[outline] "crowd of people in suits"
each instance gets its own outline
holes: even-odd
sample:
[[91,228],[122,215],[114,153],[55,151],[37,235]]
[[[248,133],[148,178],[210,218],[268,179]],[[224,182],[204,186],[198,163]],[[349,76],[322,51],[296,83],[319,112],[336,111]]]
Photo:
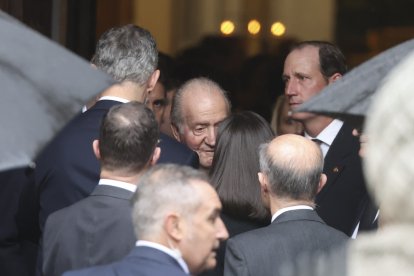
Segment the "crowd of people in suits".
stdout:
[[377,209],[367,191],[362,169],[358,137],[352,135],[353,126],[344,121],[316,114],[290,112],[327,86],[340,79],[347,69],[344,56],[336,45],[321,41],[302,41],[291,48],[285,60],[282,77],[285,84],[285,94],[274,113],[276,124],[273,128],[262,116],[250,111],[232,112],[232,104],[227,92],[216,82],[205,76],[192,78],[179,85],[172,80],[169,74],[171,60],[157,51],[155,40],[147,30],[131,24],[110,29],[100,37],[91,64],[113,77],[117,83],[94,98],[52,140],[38,155],[35,168],[28,176],[30,180],[20,197],[31,216],[39,218],[24,225],[35,224],[33,232],[39,238],[27,275],[252,275],[283,275],[286,265],[307,253],[328,252],[334,248],[343,248],[350,238],[358,238],[359,232],[377,229]]

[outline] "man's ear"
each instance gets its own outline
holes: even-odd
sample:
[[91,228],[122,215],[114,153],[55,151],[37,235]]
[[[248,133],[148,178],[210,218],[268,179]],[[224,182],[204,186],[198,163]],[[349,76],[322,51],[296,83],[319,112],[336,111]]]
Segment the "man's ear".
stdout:
[[100,155],[99,144],[99,140],[94,140],[92,144],[92,146],[94,154],[99,161],[100,159]]
[[327,182],[327,178],[326,174],[324,174],[322,173],[320,177],[320,180],[319,181],[317,193],[319,193],[322,189],[326,183]]
[[159,158],[161,153],[161,149],[160,147],[156,147],[153,154],[151,159],[150,161],[150,165],[152,166],[156,164]]
[[147,89],[148,91],[152,91],[154,88],[159,78],[160,74],[160,69],[159,71],[158,69],[154,71],[151,75],[148,81],[148,85]]
[[342,74],[338,73],[333,74],[330,78],[329,76],[328,83],[331,84],[338,80],[342,78]]
[[170,213],[165,219],[164,224],[165,231],[167,232],[168,236],[172,238],[173,240],[177,242],[182,240],[183,239],[185,235],[182,223],[182,219],[184,219],[179,215],[174,213]]
[[180,137],[178,127],[172,124],[171,123],[171,127],[172,133],[174,137],[177,141],[182,142]]
[[270,206],[270,193],[268,181],[267,176],[261,172],[258,172],[258,177],[260,185],[261,192],[261,196],[264,204],[265,205],[268,207]]
[[268,182],[266,175],[265,176],[262,172],[258,172],[258,178],[260,185],[262,194],[265,195],[263,194],[267,194],[269,193]]

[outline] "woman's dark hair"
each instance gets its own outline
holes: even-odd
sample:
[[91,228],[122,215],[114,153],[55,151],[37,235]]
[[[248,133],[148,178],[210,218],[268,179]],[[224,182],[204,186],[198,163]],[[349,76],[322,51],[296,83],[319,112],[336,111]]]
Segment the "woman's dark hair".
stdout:
[[260,221],[270,220],[270,214],[262,202],[259,182],[257,174],[260,170],[258,149],[260,144],[267,142],[273,139],[274,135],[267,121],[257,114],[250,111],[245,111],[233,114],[220,124],[218,132],[214,157],[212,167],[210,171],[210,181],[217,191],[223,205],[223,213],[236,218]]

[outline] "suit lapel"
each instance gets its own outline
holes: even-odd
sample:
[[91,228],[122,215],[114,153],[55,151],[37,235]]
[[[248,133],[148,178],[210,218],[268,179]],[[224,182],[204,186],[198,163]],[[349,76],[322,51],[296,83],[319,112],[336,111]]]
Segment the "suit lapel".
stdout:
[[323,171],[327,176],[327,182],[321,191],[316,195],[319,201],[335,183],[337,178],[339,177],[341,173],[346,167],[346,161],[347,157],[351,155],[355,149],[359,149],[358,139],[352,135],[352,128],[345,122],[338,133],[328,151],[324,161],[324,167]]

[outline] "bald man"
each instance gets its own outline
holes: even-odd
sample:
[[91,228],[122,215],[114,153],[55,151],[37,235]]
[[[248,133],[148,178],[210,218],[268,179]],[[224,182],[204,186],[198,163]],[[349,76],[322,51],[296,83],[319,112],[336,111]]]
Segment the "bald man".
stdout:
[[208,171],[211,167],[214,154],[217,130],[218,125],[230,114],[231,109],[231,105],[226,93],[218,84],[207,78],[201,77],[192,79],[183,84],[178,90],[174,98],[171,114],[171,119],[172,131],[175,138],[186,145],[198,154],[200,163],[200,168]]
[[264,204],[269,208],[272,214],[272,222],[269,226],[242,234],[230,239],[227,244],[225,260],[225,276],[235,275],[239,276],[248,275],[282,275],[279,269],[286,262],[295,260],[304,252],[324,251],[336,245],[344,243],[348,237],[343,233],[325,224],[314,210],[314,202],[317,192],[322,188],[326,181],[326,176],[322,174],[323,164],[323,157],[320,149],[315,143],[299,135],[288,134],[279,136],[267,144],[260,145],[260,171],[258,175]]

